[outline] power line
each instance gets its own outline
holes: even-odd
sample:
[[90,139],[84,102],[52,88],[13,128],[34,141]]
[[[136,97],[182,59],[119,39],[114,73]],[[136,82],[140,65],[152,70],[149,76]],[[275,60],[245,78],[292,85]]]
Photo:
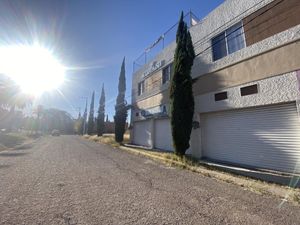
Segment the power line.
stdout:
[[[284,1],[285,0],[281,0],[281,1],[277,3],[271,7],[267,10],[259,14],[255,17],[248,21],[247,23],[243,24],[237,28],[235,29],[231,32],[227,34],[226,35],[227,41],[229,41],[235,39],[235,38],[240,36],[244,34],[252,29],[256,28],[259,24],[246,30],[244,29],[240,34],[233,36],[229,38],[227,37],[229,36],[240,29],[241,28],[251,22],[255,19],[267,12]],[[210,49],[211,49],[216,45],[220,43],[220,42],[224,40],[225,39],[220,39],[222,40],[219,40],[202,51],[196,54],[196,56],[202,55]],[[158,79],[158,80],[151,83],[151,85],[152,85],[158,82],[161,82],[161,79]],[[167,64],[173,60],[173,57],[169,59],[166,64]],[[264,22],[268,21],[273,18],[273,17],[267,20],[263,21]],[[148,85],[147,84],[146,89],[149,88],[150,85]],[[280,21],[281,22],[285,20]],[[200,46],[198,46],[198,47],[202,47]],[[291,8],[290,10],[292,10]],[[276,16],[278,16],[277,14]],[[196,47],[197,49],[197,45]],[[210,38],[209,39],[210,41]]]
[[[205,44],[204,42],[211,39],[210,35],[214,33],[221,28],[225,26],[237,18],[244,14],[264,1],[261,1],[245,11],[226,23],[209,34],[204,38],[199,40],[193,44],[195,45],[195,43],[199,43],[199,45],[193,47],[197,48],[202,46]],[[268,9],[259,14],[250,20],[246,23],[240,26],[225,36],[226,38],[238,30],[254,20],[255,19],[261,16],[286,0],[281,0]],[[146,85],[145,88],[146,89],[158,87],[162,82],[162,81],[161,77],[160,77],[150,84]],[[259,23],[258,25],[257,25],[246,30],[244,28],[243,32],[242,32],[237,35],[231,37],[226,41],[230,40],[229,41],[244,34],[252,29],[253,29],[260,25]],[[196,54],[196,56],[202,55],[210,49],[211,49],[217,44],[221,41],[223,41],[223,39],[221,39],[221,40],[208,47],[202,51]],[[125,96],[125,99],[128,100],[128,98],[132,98],[138,94],[138,91],[134,88],[132,86],[132,94]],[[166,61],[166,65],[173,61],[173,57]],[[262,23],[268,21],[273,18],[273,17],[268,19],[261,22]],[[284,20],[278,21],[281,22],[287,19],[286,17]],[[203,41],[200,44],[199,41]],[[150,98],[152,96],[150,96],[146,98]],[[146,100],[144,99],[143,99],[139,101]],[[113,103],[113,100],[110,102]],[[277,16],[279,15],[275,15],[273,16]]]
[[[201,41],[203,41],[199,44],[201,45],[208,40],[206,38],[210,36],[212,34],[216,32],[224,27],[228,24],[232,22],[234,20],[246,13],[260,4],[266,1],[264,0],[262,0],[246,10],[241,13],[230,20],[207,35],[203,38],[195,42],[194,45]],[[144,52],[134,61],[134,65],[137,65],[141,67],[142,66],[146,64],[140,65],[137,63],[136,62],[144,57],[145,52]],[[165,35],[175,27],[178,23],[176,23],[166,32],[162,35]],[[189,14],[188,12],[184,17],[188,16]],[[193,12],[192,14],[194,15]]]
[[[284,0],[279,1],[281,2],[276,3],[276,4],[265,11],[259,14],[250,20],[246,23],[242,25],[228,34],[226,34],[226,37],[238,30],[242,27],[244,27],[255,19],[264,14],[272,9],[276,6],[282,3]],[[212,48],[216,45],[222,41],[224,40],[222,39],[220,40],[219,40],[205,49],[201,52],[195,55],[197,56],[206,51]],[[246,31],[242,32],[245,33],[245,32]],[[267,20],[268,21],[271,19]],[[251,29],[247,30],[248,31]]]
[[208,37],[209,37],[214,33],[215,33],[219,30],[220,30],[225,27],[232,22],[238,18],[254,8],[263,2],[265,2],[265,0],[262,0],[251,7],[244,11],[240,14],[236,16],[235,17],[228,21],[224,24],[211,32],[203,38],[195,42],[194,45],[201,41],[200,45],[207,41]]

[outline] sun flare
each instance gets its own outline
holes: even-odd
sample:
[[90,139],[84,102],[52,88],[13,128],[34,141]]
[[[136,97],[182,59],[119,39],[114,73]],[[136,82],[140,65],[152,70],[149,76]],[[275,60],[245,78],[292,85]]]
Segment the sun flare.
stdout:
[[55,58],[51,51],[39,45],[34,45],[30,46],[26,45],[15,45],[13,46],[6,46],[0,47],[0,73],[4,74],[8,76],[18,84],[23,92],[29,94],[36,96],[40,95],[44,92],[52,90],[58,87],[64,81],[65,69],[63,65]]

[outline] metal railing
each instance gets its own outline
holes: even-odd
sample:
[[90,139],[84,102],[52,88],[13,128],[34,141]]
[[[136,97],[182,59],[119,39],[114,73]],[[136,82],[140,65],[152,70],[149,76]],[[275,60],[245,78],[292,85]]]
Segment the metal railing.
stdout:
[[[160,52],[167,46],[173,42],[175,40],[176,36],[178,22],[177,22],[165,32],[161,35],[160,35],[158,39],[143,51],[143,52],[133,63],[133,72],[134,74],[137,70],[150,61]],[[192,26],[196,25],[199,21],[199,20],[190,10],[190,12],[184,15],[184,20],[190,29],[191,25]]]

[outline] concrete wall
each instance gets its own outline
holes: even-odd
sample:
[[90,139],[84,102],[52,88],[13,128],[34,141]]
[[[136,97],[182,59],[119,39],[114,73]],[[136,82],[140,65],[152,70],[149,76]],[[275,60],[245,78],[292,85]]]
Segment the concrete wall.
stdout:
[[[195,97],[195,113],[204,113],[231,109],[235,109],[249,107],[272,104],[282,103],[287,102],[296,101],[299,93],[298,86],[298,82],[296,76],[296,72],[292,72],[276,76],[258,81],[251,82],[241,85],[221,90],[222,91],[227,91],[228,99],[220,101],[214,101],[214,94],[217,92],[212,92],[196,96]],[[258,87],[258,92],[259,93],[245,96],[241,96],[240,92],[240,88],[257,83]]]
[[264,53],[248,59],[214,72],[200,76],[196,82],[193,87],[195,96],[196,95],[213,91],[217,91],[227,87],[230,87],[246,83],[252,81],[258,80],[284,73],[294,71],[300,68],[299,54],[300,50],[300,41],[298,40],[289,44],[279,47]]
[[[296,71],[280,75],[258,81],[248,83],[234,87],[228,88],[220,91],[227,91],[228,99],[220,101],[214,101],[214,94],[217,92],[212,92],[196,96],[195,99],[195,112],[194,119],[200,123],[200,129],[193,130],[191,138],[192,148],[191,153],[196,157],[202,157],[201,146],[201,113],[206,113],[218,111],[237,109],[251,107],[274,104],[284,103],[296,101],[300,98],[299,94],[298,83],[296,75]],[[254,84],[258,84],[258,92],[259,93],[245,96],[241,96],[239,88]]]
[[[201,125],[201,113],[242,108],[249,107],[295,101],[299,97],[296,76],[294,71],[300,69],[299,53],[300,51],[300,25],[298,25],[260,41],[214,62],[212,59],[211,39],[215,36],[271,2],[272,0],[227,0],[213,11],[198,24],[190,29],[197,56],[192,71],[192,77],[199,80],[194,84],[195,104],[195,110],[194,121],[199,121]],[[168,85],[152,85],[147,92],[140,96],[137,96],[137,83],[144,79],[143,75],[144,71],[148,69],[153,61],[164,60],[164,66],[157,71],[153,72],[153,76],[152,81],[159,79],[163,67],[172,62],[176,45],[173,43],[168,46],[151,62],[145,65],[138,71],[134,74],[132,83],[133,93],[132,103],[135,107],[132,114],[132,121],[141,120],[143,117],[135,117],[135,113],[142,109],[146,109],[156,107],[162,104],[168,104]],[[192,130],[190,152],[197,157],[201,158],[201,128]],[[240,97],[240,88],[253,84],[258,84],[258,94]],[[228,91],[228,100],[215,102],[214,97],[214,93],[223,91]],[[151,74],[146,78],[150,80]]]
[[[300,40],[276,48],[259,55],[240,62],[215,72],[203,75],[197,78],[197,82],[193,86],[195,96],[206,93],[213,92],[219,92],[224,89],[248,83],[252,81],[258,81],[270,77],[300,69],[300,61],[297,59],[300,51]],[[133,110],[133,115],[141,109],[146,109],[155,107],[164,104],[168,104],[169,100],[169,96],[168,83],[167,84],[154,88],[149,92],[142,96],[140,96],[138,101],[134,102],[135,110]],[[155,72],[153,79],[160,80],[161,72]],[[287,33],[291,35],[296,33],[289,30]],[[133,116],[133,121],[140,119]],[[299,35],[297,33],[294,37]]]
[[[268,0],[261,2],[261,0],[228,0],[213,11],[198,24],[190,29],[195,47],[196,54],[202,53],[195,59],[192,71],[192,76],[195,78],[218,71],[231,66],[240,62],[261,54],[269,50],[299,39],[300,39],[300,25],[297,26],[268,38],[262,41],[247,47],[214,62],[212,60],[212,53],[211,49],[205,50],[211,46],[211,38],[234,24],[272,1]],[[147,83],[148,91],[141,96],[137,96],[137,90],[138,82],[144,79],[143,76],[144,71],[150,67],[152,62],[163,60],[165,65],[157,71],[153,73],[154,77],[161,75],[161,69],[168,64],[173,61],[174,51],[176,46],[174,42],[168,46],[152,61],[144,66],[134,74],[132,84],[132,102],[133,104],[138,101],[142,101],[148,98],[156,95],[167,90],[167,85],[161,85],[161,82],[155,82],[155,85],[151,85],[150,79]],[[167,98],[167,96],[161,96],[154,98],[152,103],[150,103],[152,100],[147,100],[142,103],[143,107],[153,107],[158,104],[157,99],[160,98]],[[249,82],[249,80],[245,80],[244,82]],[[157,81],[157,79],[153,79],[153,81]]]

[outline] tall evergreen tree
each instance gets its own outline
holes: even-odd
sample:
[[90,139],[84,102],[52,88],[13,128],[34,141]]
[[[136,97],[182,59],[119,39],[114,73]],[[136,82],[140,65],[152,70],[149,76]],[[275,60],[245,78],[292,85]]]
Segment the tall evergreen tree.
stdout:
[[174,148],[177,155],[184,155],[186,151],[189,147],[189,142],[192,129],[192,122],[194,111],[194,101],[192,88],[192,84],[191,71],[195,54],[190,33],[189,32],[186,24],[183,20],[183,11],[179,21],[176,37],[176,42],[177,46],[175,51],[174,60],[174,74],[171,81],[170,96],[170,107],[171,127],[172,131],[173,143]]
[[94,129],[94,93],[95,95],[94,90],[93,92],[90,105],[90,109],[88,121],[87,132],[90,136],[93,133]]
[[102,88],[101,97],[100,97],[98,113],[97,122],[97,134],[98,136],[102,136],[104,132],[105,128],[105,122],[104,124],[105,116],[105,98],[104,85],[103,83]]
[[118,90],[118,94],[116,102],[115,111],[114,121],[115,123],[115,140],[119,143],[123,141],[123,136],[125,132],[126,121],[127,117],[127,104],[125,100],[126,83],[125,72],[125,57],[124,57],[121,68],[120,76],[119,77]]
[[86,124],[87,120],[87,99],[86,102],[84,113],[83,116],[83,121],[81,133],[83,135],[85,135],[87,131],[87,122]]

